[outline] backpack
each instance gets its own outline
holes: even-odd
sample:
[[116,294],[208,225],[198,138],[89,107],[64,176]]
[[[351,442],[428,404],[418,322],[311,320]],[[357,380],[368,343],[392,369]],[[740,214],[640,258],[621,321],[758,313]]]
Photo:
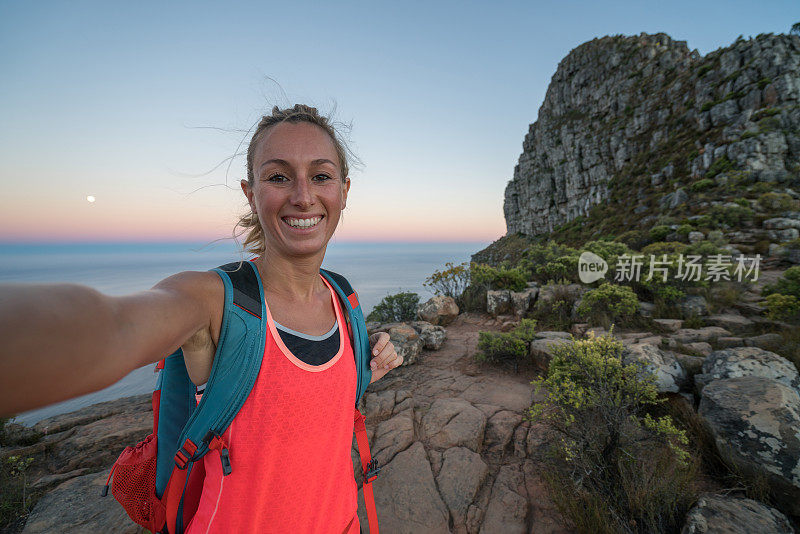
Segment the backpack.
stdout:
[[[214,269],[224,282],[225,302],[219,341],[206,388],[198,404],[195,386],[189,378],[180,348],[159,362],[155,368],[159,375],[152,397],[153,415],[153,433],[134,446],[125,448],[112,468],[101,495],[106,496],[113,475],[112,494],[122,505],[133,521],[155,533],[181,534],[198,507],[205,470],[200,459],[212,449],[219,450],[224,477],[236,467],[231,463],[226,444],[222,436],[246,400],[259,373],[267,328],[263,288],[258,271],[251,260],[227,264]],[[356,293],[343,276],[324,269],[319,269],[341,300],[356,362],[357,387],[354,411],[354,427],[363,473],[363,492],[371,534],[378,534],[377,516],[371,484],[380,469],[370,454],[363,416],[357,406],[371,380],[370,347],[362,310]]]

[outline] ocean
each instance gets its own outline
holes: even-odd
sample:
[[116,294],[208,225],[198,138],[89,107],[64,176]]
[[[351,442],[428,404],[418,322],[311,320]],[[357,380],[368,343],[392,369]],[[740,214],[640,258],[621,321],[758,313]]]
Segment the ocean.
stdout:
[[[45,283],[68,282],[87,285],[109,295],[123,295],[148,289],[164,277],[186,270],[205,270],[243,258],[233,242],[224,241],[215,243],[69,243],[47,244],[0,244],[0,283]],[[366,314],[387,295],[405,291],[418,292],[422,303],[433,295],[422,284],[434,271],[444,269],[446,261],[456,264],[469,260],[471,255],[487,246],[490,242],[396,243],[335,242],[330,241],[322,267],[346,275],[358,293],[363,308]],[[15,421],[30,426],[44,418],[72,411],[99,402],[152,392],[156,377],[150,365],[134,371],[118,382],[102,390],[18,415]]]

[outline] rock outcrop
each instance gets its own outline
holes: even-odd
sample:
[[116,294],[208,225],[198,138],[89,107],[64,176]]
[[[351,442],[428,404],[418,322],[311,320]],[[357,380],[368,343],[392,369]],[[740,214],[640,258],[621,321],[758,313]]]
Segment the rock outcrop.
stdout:
[[[506,187],[504,209],[508,233],[545,234],[578,217],[587,215],[592,207],[610,198],[622,185],[629,226],[655,211],[678,210],[692,199],[688,184],[702,177],[728,181],[727,171],[739,171],[751,181],[773,182],[776,187],[799,181],[800,145],[800,36],[767,34],[734,43],[704,56],[664,34],[646,35],[596,38],[575,48],[560,63],[550,83],[536,122],[530,125],[514,175]],[[784,216],[765,222],[763,233],[775,241],[789,241],[798,237],[797,219]]]

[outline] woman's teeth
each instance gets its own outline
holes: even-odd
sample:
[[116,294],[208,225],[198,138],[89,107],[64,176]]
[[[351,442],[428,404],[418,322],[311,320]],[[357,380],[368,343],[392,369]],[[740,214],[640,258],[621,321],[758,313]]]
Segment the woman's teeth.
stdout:
[[285,218],[284,220],[291,226],[297,228],[309,228],[315,226],[323,217],[315,217],[313,218],[305,219]]

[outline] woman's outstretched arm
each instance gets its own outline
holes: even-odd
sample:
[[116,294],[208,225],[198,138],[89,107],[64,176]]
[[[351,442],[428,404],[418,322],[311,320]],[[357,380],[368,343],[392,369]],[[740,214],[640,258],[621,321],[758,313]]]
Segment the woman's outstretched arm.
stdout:
[[208,327],[211,314],[202,289],[208,285],[208,273],[182,272],[159,282],[153,289],[122,297],[107,296],[89,287],[74,284],[20,285],[0,285],[0,416],[6,416],[101,389],[112,384],[134,369],[157,361],[178,348],[198,330]]

